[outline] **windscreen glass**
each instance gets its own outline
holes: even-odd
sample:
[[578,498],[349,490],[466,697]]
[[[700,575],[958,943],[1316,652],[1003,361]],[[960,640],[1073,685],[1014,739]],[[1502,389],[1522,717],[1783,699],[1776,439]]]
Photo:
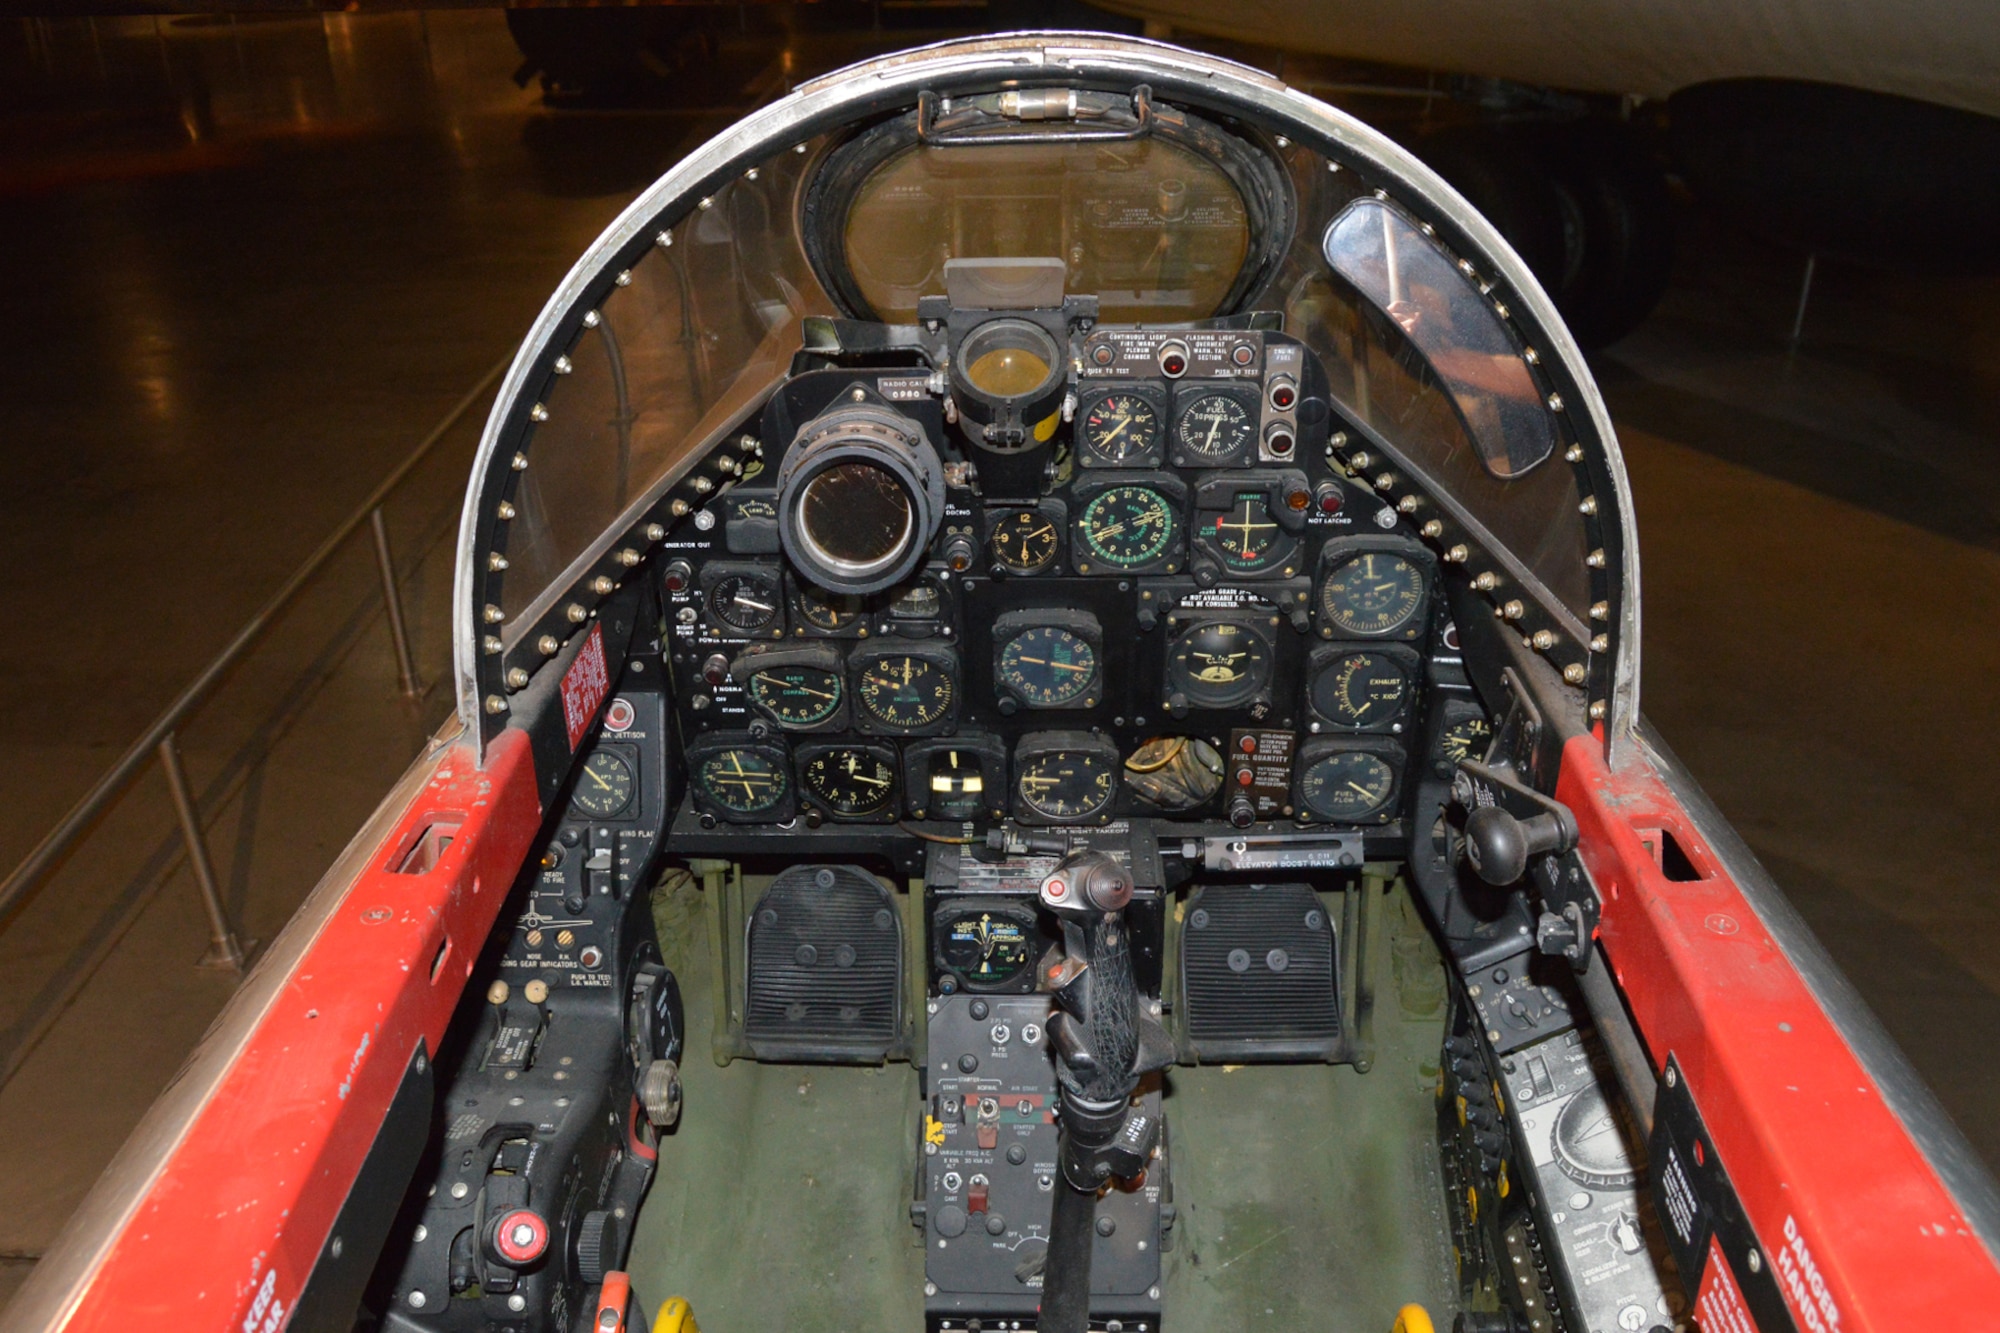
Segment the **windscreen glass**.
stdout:
[[1250,224],[1243,197],[1227,174],[1209,159],[1162,136],[1105,142],[958,145],[910,144],[884,161],[861,183],[845,220],[845,262],[859,293],[880,318],[896,323],[914,319],[918,297],[944,293],[944,263],[949,259],[1056,255],[1065,259],[1067,292],[1096,294],[1107,322],[1154,322],[1209,317],[1226,302],[1250,253]]
[[671,229],[672,245],[655,244],[621,279],[572,344],[542,400],[546,413],[523,452],[528,465],[519,478],[501,588],[507,633],[516,634],[549,589],[569,585],[563,575],[632,508],[699,453],[778,383],[799,345],[801,319],[835,312],[805,259],[793,219],[795,194],[811,152],[784,152],[725,187]]

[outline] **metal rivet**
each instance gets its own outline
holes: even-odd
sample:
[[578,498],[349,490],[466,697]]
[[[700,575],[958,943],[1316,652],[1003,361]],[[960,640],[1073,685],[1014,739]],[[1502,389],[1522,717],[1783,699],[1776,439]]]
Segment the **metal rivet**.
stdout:
[[597,310],[590,310],[584,314],[581,321],[584,327],[593,329],[599,326],[602,318]]
[[1444,525],[1440,520],[1432,519],[1425,523],[1421,531],[1423,536],[1434,539],[1441,536],[1444,531]]
[[1518,620],[1525,614],[1524,604],[1519,600],[1510,600],[1500,608],[1502,616],[1509,620]]
[[339,1259],[344,1251],[344,1241],[340,1236],[334,1236],[331,1241],[329,1247],[330,1256],[335,1259]]
[[526,1309],[526,1300],[523,1294],[517,1292],[509,1295],[507,1299],[507,1305],[510,1311],[518,1313]]
[[1463,544],[1457,544],[1447,549],[1443,554],[1443,558],[1449,563],[1462,563],[1469,558],[1469,548]]
[[1350,459],[1350,465],[1356,469],[1365,469],[1371,461],[1371,455],[1364,450],[1355,452]]
[[592,581],[591,588],[599,596],[609,595],[617,586],[616,581],[607,576],[600,575]]
[[549,413],[544,404],[536,403],[531,406],[529,413],[531,420],[538,422],[546,422],[549,418]]
[[1413,494],[1407,494],[1399,500],[1397,507],[1398,511],[1404,514],[1414,513],[1420,505],[1419,497]]
[[1507,305],[1501,302],[1496,301],[1494,307],[1495,312],[1500,318],[1505,319],[1510,317],[1510,311]]
[[1563,676],[1566,682],[1573,685],[1580,685],[1585,682],[1587,675],[1586,668],[1580,664],[1573,663],[1565,666],[1563,670]]
[[506,700],[498,695],[488,695],[483,706],[488,714],[498,714],[506,712],[508,707]]
[[412,1240],[416,1243],[421,1243],[427,1239],[428,1233],[428,1228],[420,1223],[415,1229]]
[[643,532],[648,542],[658,542],[663,540],[667,534],[666,528],[662,524],[655,523],[647,525]]
[[488,604],[483,607],[482,616],[483,620],[489,624],[501,623],[505,618],[505,613],[498,605]]
[[1473,579],[1473,586],[1477,589],[1483,591],[1489,591],[1497,585],[1499,581],[1498,577],[1491,571],[1483,571]]
[[572,624],[583,624],[588,618],[588,611],[582,604],[572,602],[565,607],[565,615]]
[[519,667],[513,667],[506,673],[506,682],[509,687],[517,690],[523,688],[528,684],[530,677],[526,669]]
[[1555,411],[1562,411],[1564,406],[1564,401],[1562,397],[1559,393],[1551,393],[1547,399],[1547,404],[1550,410]]
[[1598,508],[1596,497],[1592,496],[1585,496],[1579,505],[1579,512],[1587,516],[1596,514]]
[[615,558],[618,563],[628,568],[634,567],[641,562],[642,557],[639,552],[630,548],[622,548],[617,553]]
[[537,641],[537,649],[545,656],[552,656],[561,648],[561,642],[556,636],[546,634],[539,637]]
[[691,505],[685,499],[676,497],[669,506],[671,515],[676,518],[683,517],[690,511]]
[[515,472],[527,470],[529,460],[524,453],[516,452],[510,461],[510,465]]
[[1581,462],[1585,454],[1581,444],[1572,444],[1565,452],[1564,456],[1565,460],[1571,463]]
[[1396,482],[1396,478],[1392,474],[1385,472],[1377,476],[1374,483],[1377,489],[1384,490],[1392,489]]
[[698,208],[702,210],[709,210],[712,206],[713,202],[712,197],[703,197],[698,202]]
[[498,655],[503,651],[504,647],[502,640],[496,636],[488,635],[482,639],[482,649],[488,655]]
[[1591,639],[1589,646],[1591,651],[1599,653],[1607,651],[1609,646],[1608,635],[1598,634]]
[[662,248],[670,248],[674,244],[671,230],[663,230],[656,234],[655,243]]
[[420,1309],[426,1305],[427,1298],[422,1290],[411,1290],[406,1299],[411,1308]]
[[501,521],[508,521],[513,519],[517,512],[514,506],[510,502],[502,501],[496,506],[496,518]]
[[627,287],[631,284],[632,276],[630,270],[622,270],[616,276],[614,280],[616,285],[620,287]]
[[1677,1070],[1671,1066],[1667,1070],[1665,1076],[1665,1080],[1669,1088],[1677,1087],[1678,1083]]
[[572,363],[566,355],[559,355],[553,363],[553,371],[559,375],[567,375],[572,373],[573,367]]
[[1539,364],[1539,358],[1538,354],[1534,348],[1531,347],[1524,349],[1523,358],[1529,365],[1535,365]]
[[758,168],[752,167],[745,172],[745,180],[756,181],[759,176],[759,172]]
[[698,495],[706,495],[714,490],[714,482],[709,477],[696,477],[692,483],[692,488]]
[[1763,1263],[1760,1253],[1754,1249],[1749,1252],[1747,1261],[1749,1267],[1753,1273],[1762,1271]]
[[1534,632],[1531,641],[1533,647],[1541,651],[1547,651],[1556,644],[1556,635],[1550,630],[1544,629]]
[[1602,621],[1608,619],[1608,602],[1600,601],[1593,604],[1589,610],[1590,619]]
[[1586,564],[1591,568],[1604,568],[1606,561],[1604,551],[1600,549],[1590,552],[1586,559]]
[[1591,703],[1589,709],[1589,715],[1592,720],[1601,720],[1606,716],[1607,708],[1604,701],[1599,700]]
[[1275,137],[1274,141],[1277,147],[1281,149],[1287,148],[1291,145],[1289,139],[1282,135]]

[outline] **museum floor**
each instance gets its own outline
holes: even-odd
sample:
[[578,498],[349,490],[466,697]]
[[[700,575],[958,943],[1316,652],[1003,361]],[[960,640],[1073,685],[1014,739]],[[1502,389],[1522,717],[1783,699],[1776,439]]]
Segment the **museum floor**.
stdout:
[[[496,11],[249,20],[7,20],[0,24],[0,394],[0,606],[16,629],[0,659],[0,869],[12,867],[367,493],[512,346],[572,260],[636,191],[698,140],[807,73],[932,34],[866,28],[854,33],[731,38],[679,105],[648,110],[551,110],[508,78],[520,60]],[[1674,284],[1657,313],[1596,361],[1633,477],[1644,561],[1645,710],[1777,878],[1989,1163],[2000,1169],[2000,894],[2000,825],[1983,802],[2000,784],[1994,693],[2000,659],[2000,280],[1908,279],[1821,262],[1800,344],[1788,343],[1802,260],[1689,213]],[[156,772],[144,778],[46,889],[0,926],[0,1068],[19,1065],[0,1095],[0,1300],[10,1294],[228,996],[232,977],[194,967],[208,935]],[[365,539],[343,552],[181,737],[230,910],[245,935],[269,940],[449,707],[446,687],[402,699]],[[445,670],[450,536],[474,429],[452,431],[387,509],[421,667],[432,682]]]

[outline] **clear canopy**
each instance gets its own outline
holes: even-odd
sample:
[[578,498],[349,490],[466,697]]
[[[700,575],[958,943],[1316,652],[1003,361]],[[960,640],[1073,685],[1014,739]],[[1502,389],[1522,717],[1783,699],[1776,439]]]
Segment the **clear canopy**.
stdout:
[[[1591,699],[1605,701],[1614,733],[1636,715],[1636,569],[1622,468],[1600,398],[1550,303],[1495,231],[1414,159],[1360,123],[1242,67],[1146,41],[1030,33],[925,49],[825,77],[739,123],[647,190],[578,264],[529,334],[489,421],[462,528],[458,652],[462,710],[490,730],[502,665],[524,641],[569,633],[557,610],[589,603],[615,557],[663,539],[653,522],[673,487],[746,422],[783,377],[813,315],[911,320],[918,297],[942,292],[945,259],[1061,255],[1070,292],[1099,295],[1106,322],[1177,321],[1272,310],[1324,360],[1338,405],[1372,442],[1431,491],[1441,511],[1588,657]],[[1164,134],[942,147],[911,138],[854,165],[851,147],[889,112],[916,118],[921,95],[973,98],[1030,83],[1143,99],[1248,145],[1263,177]],[[815,221],[829,162],[850,169],[841,217]]]

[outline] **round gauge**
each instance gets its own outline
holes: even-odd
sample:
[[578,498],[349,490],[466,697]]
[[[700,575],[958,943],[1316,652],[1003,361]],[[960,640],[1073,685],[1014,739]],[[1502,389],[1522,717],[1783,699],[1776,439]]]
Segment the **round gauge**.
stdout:
[[[1097,654],[1088,641],[1069,630],[1054,626],[1039,626],[1022,631],[1007,642],[1001,651],[998,669],[999,683],[1032,707],[1060,707],[1081,700],[1094,686],[1097,675]],[[1095,700],[1084,700],[1086,707]]]
[[767,753],[747,748],[732,748],[713,752],[701,758],[694,773],[694,780],[706,798],[724,809],[741,814],[755,814],[777,807],[789,792],[789,779],[783,768]]
[[1394,773],[1390,765],[1377,755],[1363,751],[1344,751],[1327,755],[1311,765],[1301,779],[1301,796],[1308,810],[1325,820],[1358,821],[1374,815],[1387,805],[1394,791]]
[[1083,539],[1091,555],[1109,565],[1128,568],[1147,564],[1168,553],[1178,525],[1173,508],[1161,493],[1146,486],[1126,485],[1113,487],[1096,495],[1085,507],[1079,524]]
[[895,796],[895,776],[892,762],[877,751],[862,747],[840,747],[817,753],[806,760],[801,771],[801,781],[806,790],[834,814],[845,817],[865,817],[880,814],[889,807]]
[[800,584],[797,589],[795,603],[799,616],[815,629],[825,633],[840,632],[855,622],[861,613],[860,598],[849,594],[834,594],[810,585]]
[[594,752],[584,761],[579,778],[572,793],[572,802],[577,808],[593,818],[612,818],[623,812],[631,802],[634,791],[634,774],[627,760],[615,752],[600,750]]
[[915,771],[912,775],[913,782],[924,784],[924,791],[913,792],[911,803],[933,818],[942,820],[967,819],[979,816],[988,806],[987,776],[983,759],[976,750],[953,748],[936,750],[929,757],[928,772]]
[[1218,750],[1203,739],[1183,737],[1156,737],[1144,743],[1124,761],[1125,781],[1137,793],[1163,810],[1178,812],[1190,810],[1209,800],[1221,788],[1225,768]]
[[944,718],[952,704],[955,686],[951,675],[936,661],[917,655],[893,652],[876,654],[867,659],[859,674],[856,693],[862,706],[871,717],[885,727],[906,731],[928,726]]
[[1411,682],[1403,667],[1384,653],[1357,652],[1332,661],[1317,673],[1310,688],[1311,703],[1321,716],[1339,726],[1354,729],[1366,729],[1384,725],[1400,715],[1410,692]]
[[1035,945],[1032,920],[1021,914],[988,911],[965,911],[939,920],[938,945],[941,962],[960,977],[970,989],[988,989],[1006,984],[1020,974],[1033,960]]
[[1176,438],[1180,447],[1189,454],[1208,459],[1225,458],[1241,451],[1252,439],[1254,428],[1249,412],[1241,402],[1233,396],[1218,393],[1206,395],[1196,400],[1183,411],[1176,425]]
[[1257,492],[1238,493],[1233,510],[1216,518],[1212,530],[1213,548],[1230,571],[1255,572],[1273,565],[1290,553],[1293,544],[1283,533],[1272,514],[1265,497]]
[[1262,636],[1244,624],[1228,620],[1211,620],[1193,625],[1174,642],[1169,661],[1170,689],[1185,696],[1190,705],[1201,707],[1225,707],[1241,703],[1261,691],[1268,683],[1271,664],[1270,649]]
[[1090,818],[1108,807],[1117,789],[1116,761],[1091,752],[1054,751],[1036,756],[1023,764],[1016,787],[1023,803],[1034,813],[1050,820],[1070,821]]
[[841,677],[835,672],[807,665],[786,665],[760,668],[750,675],[746,686],[752,702],[767,716],[782,726],[807,727],[826,721],[839,711],[843,690]]
[[999,565],[1016,573],[1033,573],[1046,567],[1054,560],[1058,547],[1058,534],[1053,520],[1038,510],[1021,510],[1010,513],[995,526],[991,540],[994,558]]
[[1409,560],[1391,553],[1363,552],[1344,561],[1328,572],[1320,591],[1320,611],[1332,626],[1352,634],[1384,635],[1402,628],[1422,609],[1425,599],[1424,573]]
[[1484,717],[1465,717],[1446,727],[1440,734],[1438,740],[1438,754],[1446,766],[1452,768],[1467,760],[1483,761],[1492,737],[1492,726]]
[[1129,393],[1112,393],[1099,400],[1085,415],[1080,432],[1084,445],[1100,458],[1115,462],[1146,453],[1156,442],[1160,427],[1159,417],[1153,405],[1140,395]]
[[743,632],[756,632],[771,625],[779,611],[778,591],[774,581],[763,575],[744,573],[729,573],[717,580],[708,593],[708,608],[714,616],[730,627]]

